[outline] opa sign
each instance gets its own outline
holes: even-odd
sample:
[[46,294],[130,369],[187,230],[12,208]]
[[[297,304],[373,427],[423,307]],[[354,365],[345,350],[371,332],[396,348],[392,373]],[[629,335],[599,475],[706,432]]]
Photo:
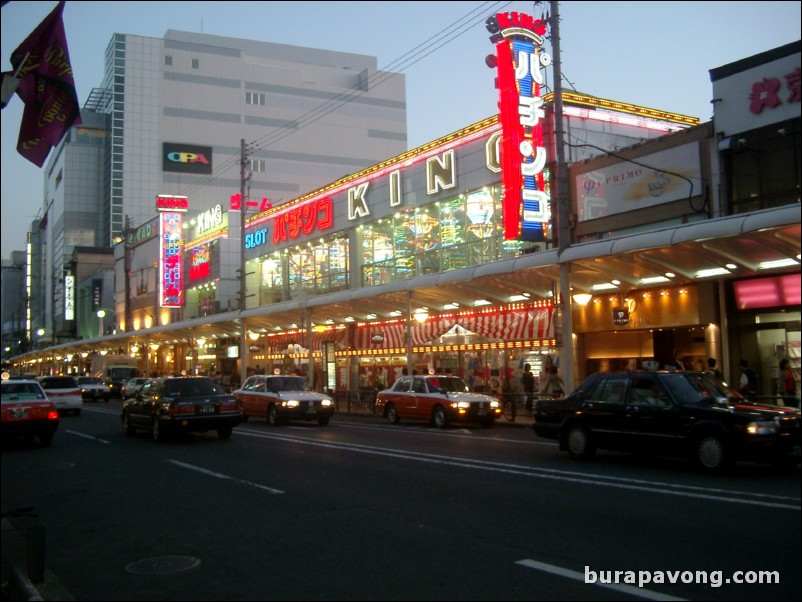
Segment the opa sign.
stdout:
[[163,153],[162,157],[163,171],[167,171],[196,174],[212,174],[212,147],[165,142],[163,145]]

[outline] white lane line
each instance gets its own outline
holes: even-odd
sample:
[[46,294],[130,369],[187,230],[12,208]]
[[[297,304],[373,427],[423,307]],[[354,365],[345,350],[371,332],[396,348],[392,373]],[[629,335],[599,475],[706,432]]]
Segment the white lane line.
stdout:
[[65,432],[92,440],[105,444],[110,444],[111,441],[103,439],[82,433],[76,431],[70,430],[66,430]]
[[[593,583],[592,585],[612,590],[632,596],[649,600],[662,601],[675,601],[680,602],[687,599],[672,596],[658,592],[624,584],[609,583]],[[524,559],[515,562],[517,564],[584,583],[586,583],[584,574],[558,566],[540,562],[530,559]]]
[[170,459],[169,462],[180,467],[195,471],[204,475],[227,480],[231,480],[238,483],[250,486],[267,491],[274,494],[283,494],[284,491],[272,488],[245,480],[233,477],[181,462],[176,460]]
[[[568,472],[560,470],[540,468],[424,453],[400,449],[382,448],[360,444],[329,442],[299,437],[291,434],[265,433],[242,431],[242,435],[306,445],[388,457],[394,460],[407,460],[477,470],[482,470],[549,480],[593,485],[601,487],[615,488],[691,498],[718,501],[729,503],[799,511],[800,507],[800,499],[745,492],[738,492],[682,485],[665,482],[654,482],[627,478]],[[779,501],[765,501],[757,499],[746,499],[742,496],[761,497]]]

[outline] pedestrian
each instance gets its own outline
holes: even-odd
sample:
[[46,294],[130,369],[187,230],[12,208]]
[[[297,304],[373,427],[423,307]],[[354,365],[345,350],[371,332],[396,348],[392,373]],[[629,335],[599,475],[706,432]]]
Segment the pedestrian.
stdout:
[[524,371],[522,377],[523,386],[526,397],[525,406],[527,411],[532,411],[534,403],[535,377],[531,371],[531,365],[527,362],[524,367]]
[[780,361],[779,368],[780,371],[778,393],[783,399],[783,405],[788,406],[795,406],[799,403],[796,394],[796,383],[789,359],[785,358]]
[[739,392],[749,399],[754,399],[757,393],[757,376],[754,370],[749,366],[749,362],[745,359],[741,359],[739,365],[741,369],[741,373],[739,383]]
[[709,357],[707,360],[707,367],[705,373],[712,377],[716,380],[722,382],[724,381],[723,375],[720,371],[716,366],[717,362],[715,358]]
[[548,368],[548,372],[542,389],[542,393],[552,395],[554,398],[563,397],[563,382],[561,378],[558,374],[558,368],[553,365]]

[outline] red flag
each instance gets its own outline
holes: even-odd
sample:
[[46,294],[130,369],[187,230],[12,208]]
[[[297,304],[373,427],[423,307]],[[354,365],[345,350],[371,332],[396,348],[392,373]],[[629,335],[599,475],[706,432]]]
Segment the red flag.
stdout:
[[11,55],[11,63],[20,81],[17,92],[25,105],[18,141],[17,149],[20,154],[41,168],[52,147],[56,146],[70,127],[80,123],[80,111],[66,39],[62,16],[65,0],[60,0],[57,6],[20,45]]

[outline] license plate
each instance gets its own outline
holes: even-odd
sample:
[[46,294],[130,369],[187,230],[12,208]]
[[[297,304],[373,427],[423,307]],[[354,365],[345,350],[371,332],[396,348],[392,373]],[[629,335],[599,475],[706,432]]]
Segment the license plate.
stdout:
[[202,405],[204,406],[199,406],[198,411],[198,413],[203,414],[211,414],[215,413],[215,407],[212,405]]
[[486,415],[487,411],[483,408],[477,410],[476,415],[481,416],[482,416]]
[[19,419],[27,417],[28,413],[28,410],[24,408],[16,408],[11,411],[11,417],[15,419]]

